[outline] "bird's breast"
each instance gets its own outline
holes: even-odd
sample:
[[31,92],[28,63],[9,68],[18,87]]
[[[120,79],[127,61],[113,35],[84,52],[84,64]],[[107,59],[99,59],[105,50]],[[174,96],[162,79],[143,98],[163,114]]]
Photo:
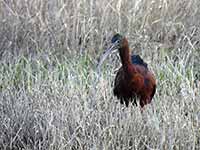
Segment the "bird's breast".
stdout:
[[130,87],[131,86],[133,88],[131,89],[137,93],[140,91],[141,91],[141,90],[144,86],[144,77],[139,73],[135,73],[132,77],[130,84],[131,83]]

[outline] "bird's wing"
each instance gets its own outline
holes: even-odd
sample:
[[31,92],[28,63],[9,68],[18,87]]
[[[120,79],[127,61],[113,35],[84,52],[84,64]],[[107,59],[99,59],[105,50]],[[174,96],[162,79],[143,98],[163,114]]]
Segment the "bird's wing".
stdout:
[[117,95],[118,91],[120,91],[121,87],[120,87],[122,82],[124,81],[122,81],[124,78],[124,73],[122,67],[118,70],[118,71],[115,78],[114,87],[114,95]]

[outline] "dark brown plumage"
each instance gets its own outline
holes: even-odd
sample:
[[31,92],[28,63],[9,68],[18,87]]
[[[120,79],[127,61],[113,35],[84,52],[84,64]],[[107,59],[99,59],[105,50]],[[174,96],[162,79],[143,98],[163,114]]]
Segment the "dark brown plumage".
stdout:
[[[136,55],[130,56],[130,52],[128,43],[127,39],[119,34],[116,34],[112,39],[112,47],[106,51],[108,52],[104,53],[105,57],[114,50],[118,49],[120,57],[122,65],[122,66],[118,71],[115,79],[114,88],[114,95],[119,99],[120,99],[121,104],[126,104],[124,105],[128,106],[130,102],[137,105],[136,100],[138,97],[141,108],[145,105],[150,103],[155,93],[156,89],[156,82],[155,78],[153,74],[148,68],[146,63],[141,59],[139,55]],[[105,59],[103,56],[103,60]]]

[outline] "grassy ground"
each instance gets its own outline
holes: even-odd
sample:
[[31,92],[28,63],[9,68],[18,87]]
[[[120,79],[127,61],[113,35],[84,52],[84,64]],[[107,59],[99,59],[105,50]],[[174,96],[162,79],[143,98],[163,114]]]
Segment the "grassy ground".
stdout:
[[[199,8],[200,4],[199,0],[178,0],[174,1],[160,0],[151,1],[147,0],[123,1],[113,1],[109,0],[93,1],[82,0],[78,1],[54,1],[33,0],[27,1],[23,0],[13,1],[1,0],[0,5],[0,112],[0,149],[70,149],[74,150],[83,149],[158,149],[200,149],[200,91],[199,79],[200,75],[199,68],[200,44],[199,40],[200,24],[200,13]],[[157,81],[157,91],[151,104],[146,107],[142,115],[138,107],[123,107],[113,95],[112,89],[116,70],[120,65],[119,59],[116,55],[109,58],[102,67],[100,75],[96,68],[99,56],[108,45],[115,31],[126,35],[130,43],[133,53],[140,54],[149,65],[150,69],[154,71]]]

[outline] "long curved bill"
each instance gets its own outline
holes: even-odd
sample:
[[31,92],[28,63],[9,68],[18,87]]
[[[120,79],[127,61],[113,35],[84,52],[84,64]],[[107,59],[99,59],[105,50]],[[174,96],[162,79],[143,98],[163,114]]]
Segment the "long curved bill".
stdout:
[[98,64],[98,68],[97,66],[98,70],[99,70],[101,66],[106,59],[109,55],[116,52],[117,50],[116,45],[117,47],[117,42],[113,43],[110,47],[110,48],[107,49],[103,55],[102,55]]

